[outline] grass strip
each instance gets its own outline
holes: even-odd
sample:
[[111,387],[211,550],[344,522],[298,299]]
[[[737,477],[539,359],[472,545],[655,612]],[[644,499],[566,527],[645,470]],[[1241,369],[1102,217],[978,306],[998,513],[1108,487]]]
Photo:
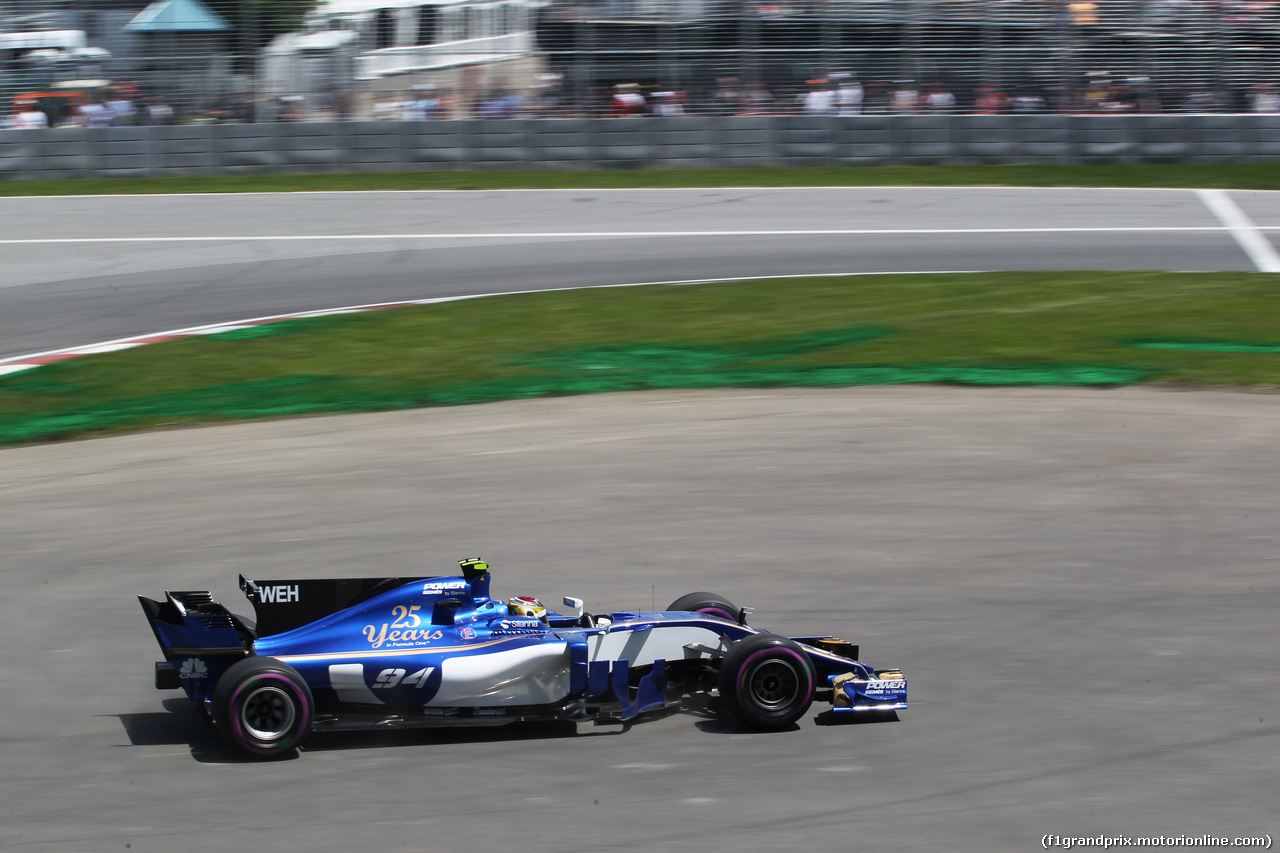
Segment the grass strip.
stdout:
[[1271,341],[1280,319],[1276,277],[1248,273],[1069,272],[850,276],[533,293],[275,323],[254,330],[178,340],[60,362],[0,379],[0,443],[43,441],[173,425],[336,412],[369,411],[635,389],[814,386],[919,383],[1002,385],[1112,385],[1136,383],[1280,388],[1280,354],[1269,345],[1149,347],[1150,343]]
[[1159,187],[1167,188],[1280,189],[1280,170],[1268,163],[1177,164],[1011,165],[842,167],[789,167],[733,169],[541,171],[477,171],[311,174],[101,179],[23,180],[0,181],[0,196],[46,196],[53,195],[414,190],[582,189],[736,187],[888,186]]
[[417,389],[385,389],[336,376],[303,376],[237,384],[168,394],[17,419],[0,419],[0,443],[32,442],[171,424],[286,417],[335,412],[382,411],[433,406],[466,405],[535,397],[652,389],[697,389],[735,387],[834,387],[920,383],[1011,386],[1127,384],[1142,378],[1143,372],[1121,368],[1048,366],[1024,368],[1013,366],[886,365],[865,367],[701,373],[659,373],[627,377],[556,377],[527,381],[510,379]]
[[1280,344],[1273,344],[1212,340],[1136,340],[1127,342],[1131,346],[1154,349],[1159,349],[1206,352],[1240,352],[1263,353],[1280,353]]

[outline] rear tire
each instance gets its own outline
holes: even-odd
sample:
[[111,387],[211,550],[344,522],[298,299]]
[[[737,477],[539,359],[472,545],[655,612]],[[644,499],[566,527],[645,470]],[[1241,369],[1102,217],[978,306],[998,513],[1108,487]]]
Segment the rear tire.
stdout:
[[289,665],[271,657],[248,657],[231,666],[217,684],[214,697],[214,711],[220,733],[239,751],[254,758],[277,758],[292,754],[310,731],[313,718],[314,701],[310,689],[300,675]]
[[773,634],[757,634],[743,639],[731,646],[720,667],[718,682],[722,708],[732,718],[751,728],[773,730],[789,727],[805,715],[812,703],[816,681],[816,672],[810,659],[797,643],[785,637]]
[[744,624],[741,609],[718,594],[709,592],[692,592],[677,599],[666,609],[670,611],[685,611],[701,613],[720,617],[735,623]]

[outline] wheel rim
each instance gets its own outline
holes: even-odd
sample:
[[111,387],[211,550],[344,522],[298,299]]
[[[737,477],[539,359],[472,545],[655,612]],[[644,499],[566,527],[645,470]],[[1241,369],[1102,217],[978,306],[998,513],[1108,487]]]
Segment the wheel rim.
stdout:
[[799,674],[794,666],[786,661],[772,658],[760,664],[753,669],[748,680],[748,693],[753,703],[765,711],[773,712],[784,710],[794,702],[798,690]]
[[255,740],[264,741],[276,741],[288,735],[295,719],[295,710],[293,698],[282,688],[274,686],[263,686],[252,691],[245,699],[241,707],[240,720],[247,734]]

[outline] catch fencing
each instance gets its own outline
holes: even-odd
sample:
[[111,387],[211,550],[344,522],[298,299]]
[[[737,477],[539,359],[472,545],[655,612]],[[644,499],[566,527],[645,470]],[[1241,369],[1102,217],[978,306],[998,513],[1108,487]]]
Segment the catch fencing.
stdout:
[[421,122],[274,123],[141,127],[63,128],[0,131],[0,179],[105,178],[329,172],[484,170],[556,170],[786,166],[863,166],[947,164],[1015,164],[1198,162],[1280,162],[1280,114],[1208,114],[1204,115],[853,116],[685,117],[616,119],[465,120]]

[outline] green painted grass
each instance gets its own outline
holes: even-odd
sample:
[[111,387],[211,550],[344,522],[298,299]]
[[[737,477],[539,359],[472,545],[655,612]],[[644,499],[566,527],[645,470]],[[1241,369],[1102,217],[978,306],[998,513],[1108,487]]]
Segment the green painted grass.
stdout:
[[[1275,341],[1280,314],[1276,276],[1238,273],[1070,272],[828,277],[525,294],[277,323],[256,330],[178,340],[116,353],[84,357],[0,378],[0,443],[43,441],[173,425],[345,411],[365,411],[643,388],[830,386],[918,382],[1001,385],[1112,385],[1139,382],[1194,386],[1280,387],[1280,354],[1257,346]],[[1255,346],[1170,348],[1139,345],[1145,342],[1238,342]]]
[[0,196],[103,194],[275,192],[363,190],[474,190],[564,188],[582,189],[613,188],[775,186],[986,186],[1179,187],[1238,189],[1280,189],[1280,166],[1264,164],[1024,165],[760,168],[691,170],[489,171],[233,176],[130,179],[76,179],[41,181],[0,181]]

